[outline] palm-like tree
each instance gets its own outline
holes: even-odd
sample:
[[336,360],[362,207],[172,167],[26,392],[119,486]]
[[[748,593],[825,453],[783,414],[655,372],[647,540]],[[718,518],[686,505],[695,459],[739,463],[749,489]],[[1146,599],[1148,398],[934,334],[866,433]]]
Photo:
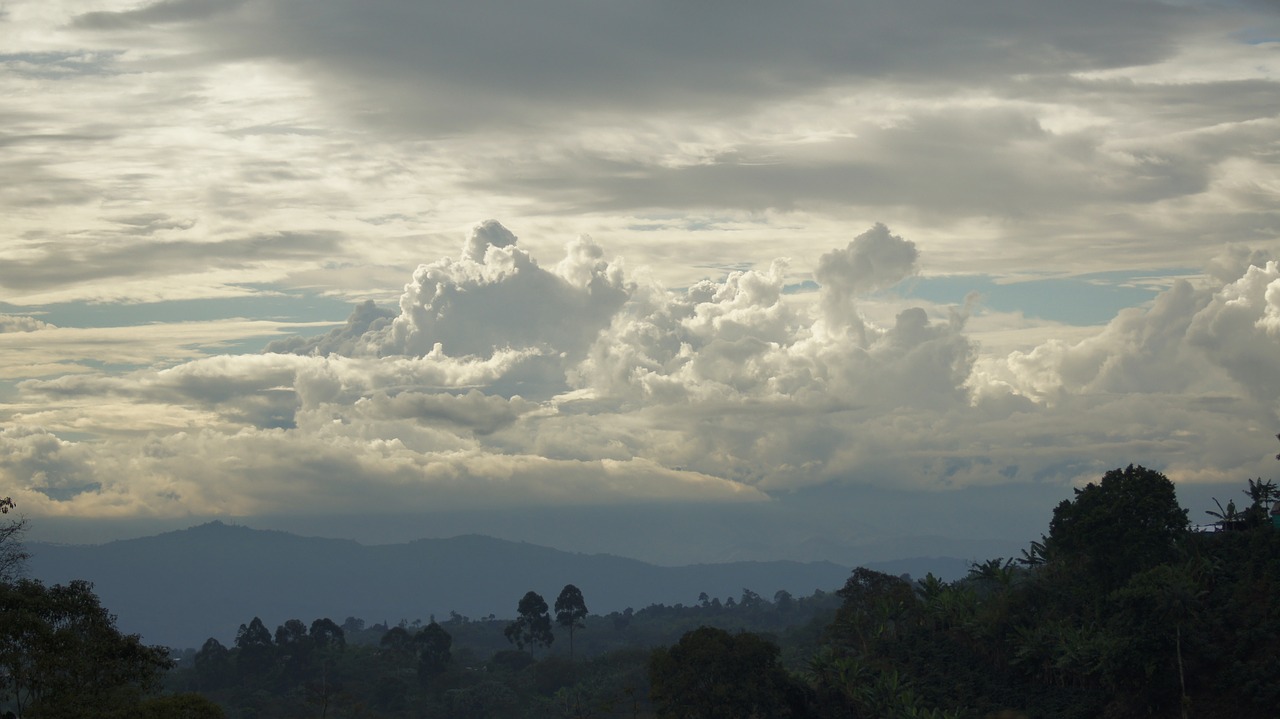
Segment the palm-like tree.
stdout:
[[1206,510],[1206,514],[1218,519],[1213,523],[1221,529],[1237,529],[1244,525],[1245,516],[1237,510],[1236,506],[1233,500],[1229,500],[1225,508],[1215,497],[1213,500],[1217,506],[1219,511]]

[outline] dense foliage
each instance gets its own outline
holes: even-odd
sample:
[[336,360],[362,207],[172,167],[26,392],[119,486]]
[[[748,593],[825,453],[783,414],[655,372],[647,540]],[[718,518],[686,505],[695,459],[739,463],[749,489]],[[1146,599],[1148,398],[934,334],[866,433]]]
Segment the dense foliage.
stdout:
[[[547,630],[576,635],[576,662],[559,643],[543,643],[537,657],[508,643],[512,622],[493,619],[474,620],[456,613],[443,622],[368,625],[350,616],[338,627],[342,639],[314,648],[308,639],[325,620],[314,621],[309,634],[305,622],[290,619],[272,633],[257,618],[244,625],[230,648],[211,638],[197,651],[186,653],[168,680],[172,691],[197,691],[219,702],[234,717],[313,717],[324,711],[329,716],[398,717],[618,717],[653,716],[649,670],[652,648],[676,644],[683,635],[711,623],[733,628],[743,646],[771,647],[776,677],[791,677],[782,666],[798,669],[815,649],[839,599],[830,593],[798,598],[779,591],[773,603],[746,589],[740,598],[703,598],[697,605],[655,606],[603,615],[586,615],[586,599],[570,584],[556,603],[557,622]],[[547,610],[530,591],[520,603],[530,624]],[[779,642],[789,650],[780,654]]]
[[821,716],[878,717],[982,717],[1012,711],[1038,717],[1275,717],[1280,706],[1280,674],[1273,663],[1280,645],[1280,532],[1261,522],[1235,531],[1192,533],[1169,480],[1157,472],[1133,466],[1107,473],[1101,483],[1086,486],[1056,508],[1048,537],[1032,545],[1021,561],[993,560],[974,566],[967,578],[950,584],[928,577],[914,584],[860,568],[840,593],[845,599],[822,654],[813,661],[812,674]]
[[[19,578],[26,555],[17,542],[25,523],[20,520],[8,522],[0,531],[0,637],[0,705],[18,717],[66,719],[145,716],[157,706],[144,698],[155,687],[171,664],[167,649],[143,645],[138,636],[119,633],[114,618],[99,602],[90,585],[82,580],[49,587],[36,580]],[[208,707],[219,715],[218,709],[200,697],[188,697],[187,705]],[[0,510],[7,514],[14,506],[9,497],[0,501]]]

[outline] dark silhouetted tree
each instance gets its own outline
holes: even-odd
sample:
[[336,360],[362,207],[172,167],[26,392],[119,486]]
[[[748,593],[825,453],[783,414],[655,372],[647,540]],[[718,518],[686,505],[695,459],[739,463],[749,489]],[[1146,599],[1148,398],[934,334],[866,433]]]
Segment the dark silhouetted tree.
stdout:
[[556,622],[562,627],[566,628],[569,634],[570,662],[574,660],[574,634],[576,629],[584,628],[583,619],[587,616],[588,611],[581,591],[574,584],[568,584],[561,591],[555,602]]
[[417,633],[414,639],[416,645],[420,647],[418,670],[419,680],[425,683],[447,671],[451,660],[452,636],[437,623],[433,621]]
[[544,599],[534,591],[529,591],[518,603],[517,618],[506,627],[504,635],[521,650],[527,645],[532,656],[537,645],[550,646],[554,640],[548,606]]
[[211,636],[194,656],[194,667],[197,680],[197,689],[201,691],[208,691],[221,689],[231,684],[234,678],[234,669],[230,654],[230,650]]
[[704,626],[684,634],[675,646],[655,650],[650,658],[649,670],[652,697],[660,715],[688,719],[736,719],[744,717],[787,717],[804,715],[804,690],[781,668],[779,646],[754,634],[748,633],[731,634],[721,629]]
[[23,579],[11,584],[0,585],[0,695],[12,700],[19,716],[65,717],[69,719],[105,716],[136,706],[143,694],[154,687],[172,663],[165,648],[144,646],[137,635],[124,635],[117,630],[114,617],[101,606],[89,583],[77,579],[65,585],[46,586],[39,581]]
[[235,646],[239,650],[236,659],[237,672],[243,680],[262,680],[273,665],[275,652],[271,634],[260,618],[254,617],[248,625],[240,624],[235,641]]
[[341,651],[346,647],[345,630],[328,617],[313,620],[310,629],[311,640],[317,649],[331,651]]
[[1091,483],[1075,491],[1075,500],[1063,500],[1054,511],[1045,545],[1047,555],[1067,569],[1078,572],[1078,577],[1094,579],[1090,590],[1112,591],[1123,585],[1133,574],[1176,559],[1179,541],[1187,536],[1189,525],[1187,513],[1178,503],[1173,483],[1161,473],[1140,466],[1130,465],[1126,468],[1108,471],[1098,484]]

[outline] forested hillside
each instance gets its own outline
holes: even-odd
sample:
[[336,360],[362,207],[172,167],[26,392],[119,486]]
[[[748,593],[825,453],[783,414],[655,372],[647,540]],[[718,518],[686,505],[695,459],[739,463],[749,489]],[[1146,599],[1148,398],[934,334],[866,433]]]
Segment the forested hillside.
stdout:
[[[1280,530],[1267,512],[1280,497],[1274,482],[1249,480],[1241,510],[1232,500],[1211,510],[1214,531],[1194,531],[1170,481],[1158,472],[1134,466],[1111,471],[1057,506],[1046,533],[1016,558],[995,558],[973,565],[967,577],[949,582],[930,575],[917,579],[858,568],[836,590],[797,597],[783,590],[766,597],[747,589],[730,596],[703,595],[691,603],[592,614],[593,594],[568,583],[555,595],[530,590],[507,595],[505,618],[471,618],[458,614],[389,624],[357,618],[300,617],[272,626],[247,616],[229,643],[214,637],[178,656],[166,672],[154,652],[119,634],[103,614],[89,611],[96,634],[83,635],[75,658],[48,648],[58,632],[81,621],[44,608],[43,584],[6,578],[0,670],[9,707],[25,695],[24,716],[115,716],[105,708],[188,717],[734,717],[897,718],[1085,717],[1275,718],[1280,701],[1280,678],[1274,662],[1280,642]],[[29,690],[36,669],[78,678],[95,706]],[[131,648],[115,675],[95,678],[78,659],[104,650],[112,641]],[[97,606],[85,585],[73,585],[81,607]]]
[[209,635],[230,642],[239,625],[256,614],[273,627],[291,618],[356,616],[393,625],[456,612],[473,617],[511,616],[517,599],[530,588],[549,593],[572,582],[590,597],[593,610],[602,613],[657,604],[693,603],[699,594],[737,595],[744,586],[769,597],[779,589],[802,595],[840,585],[850,568],[822,562],[750,562],[664,567],[610,555],[577,553],[474,535],[366,547],[353,541],[306,537],[214,522],[156,536],[85,546],[31,545],[30,575],[51,583],[80,579],[92,581],[100,598],[118,614],[121,626],[150,642],[179,648],[198,647]]

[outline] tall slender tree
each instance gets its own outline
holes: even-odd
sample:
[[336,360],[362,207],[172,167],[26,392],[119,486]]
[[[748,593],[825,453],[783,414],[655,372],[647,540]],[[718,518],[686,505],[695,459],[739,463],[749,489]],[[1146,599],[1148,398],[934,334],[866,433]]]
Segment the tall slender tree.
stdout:
[[576,629],[580,629],[586,627],[582,620],[587,616],[588,610],[581,592],[574,584],[567,584],[560,593],[555,602],[556,620],[559,625],[567,629],[569,634],[570,661],[572,664],[574,657],[574,634]]

